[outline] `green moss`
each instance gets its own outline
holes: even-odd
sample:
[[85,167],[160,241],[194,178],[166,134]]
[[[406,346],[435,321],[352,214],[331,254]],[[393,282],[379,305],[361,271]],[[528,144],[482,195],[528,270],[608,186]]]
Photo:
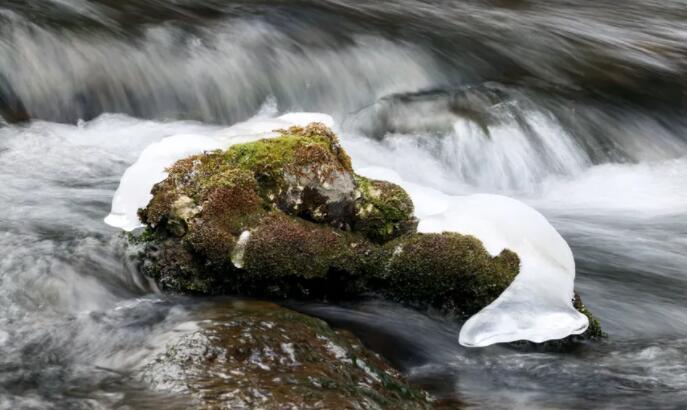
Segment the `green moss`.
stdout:
[[350,159],[342,157],[336,138],[332,135],[316,133],[317,127],[313,126],[305,129],[293,128],[283,132],[281,137],[232,146],[223,155],[222,162],[224,166],[244,170],[252,174],[259,188],[259,194],[266,205],[279,207],[283,211],[298,216],[328,214],[327,209],[319,209],[326,204],[326,198],[316,195],[307,201],[303,198],[303,189],[319,187],[334,183],[337,177],[350,171]]
[[241,290],[251,293],[256,289],[262,293],[277,296],[321,297],[345,294],[355,285],[358,268],[353,236],[344,232],[338,233],[328,227],[288,217],[278,213],[273,213],[266,216],[252,232],[244,254],[245,283]]
[[201,218],[204,223],[212,225],[216,228],[225,231],[234,235],[238,235],[249,226],[259,219],[264,212],[266,207],[258,194],[257,182],[243,170],[232,170],[212,177],[206,182],[207,186],[203,188]]
[[391,298],[409,304],[434,307],[466,315],[474,313],[493,301],[512,281],[519,271],[519,260],[514,253],[506,250],[496,257],[490,256],[479,240],[471,236],[453,233],[441,234],[415,234],[402,237],[385,245],[383,260],[388,260],[386,267],[377,267],[377,273],[384,284],[385,293]]
[[352,171],[350,159],[340,147],[339,142],[331,131],[318,125],[312,125],[305,128],[295,127],[285,130],[281,130],[282,135],[278,138],[266,139],[244,144],[233,145],[223,154],[223,162],[229,166],[236,167],[253,172],[258,180],[262,177],[277,180],[282,176],[285,168],[295,169],[294,168],[316,164],[334,164],[344,170]]
[[311,173],[315,170],[316,182],[321,185],[326,184],[329,178],[338,173],[352,173],[350,159],[340,146],[337,138],[329,129],[320,124],[312,124],[305,128],[295,127],[281,131],[281,137],[234,145],[224,152],[218,151],[189,157],[178,161],[167,170],[169,175],[167,179],[156,185],[153,191],[154,197],[145,211],[144,222],[153,224],[157,222],[169,212],[169,205],[178,195],[186,195],[200,203],[207,197],[208,193],[219,187],[234,189],[238,187],[259,191],[267,205],[273,205],[276,200],[275,196],[281,194],[287,187],[284,180],[286,175],[311,177]]
[[355,177],[360,196],[356,202],[356,211],[354,229],[362,233],[375,242],[383,243],[407,233],[414,232],[418,221],[413,217],[414,207],[412,201],[407,193],[400,186],[384,181],[378,181],[359,176]]
[[223,229],[205,221],[199,221],[192,225],[188,235],[184,239],[184,244],[188,246],[198,258],[204,260],[206,267],[215,270],[230,270],[229,259],[230,255],[236,243],[235,237],[229,232]]
[[589,322],[589,326],[583,335],[589,338],[603,338],[607,337],[606,333],[602,330],[600,322],[595,318],[582,302],[580,297],[576,292],[573,302],[573,306],[581,313],[588,317]]
[[141,245],[159,240],[160,238],[156,231],[148,227],[132,232],[127,232],[126,235],[127,238],[130,243],[136,245]]
[[199,188],[199,199],[202,200],[207,198],[208,193],[220,188],[235,190],[239,189],[248,193],[253,193],[257,192],[258,187],[252,172],[238,168],[231,168],[227,167],[218,172],[214,173],[203,178],[197,178],[196,184]]

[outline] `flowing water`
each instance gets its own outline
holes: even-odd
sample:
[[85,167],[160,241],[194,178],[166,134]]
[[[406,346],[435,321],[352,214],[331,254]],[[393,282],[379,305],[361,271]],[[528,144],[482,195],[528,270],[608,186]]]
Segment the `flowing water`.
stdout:
[[577,262],[576,288],[609,334],[608,340],[561,352],[503,346],[467,350],[456,343],[460,322],[376,300],[341,306],[294,303],[297,308],[351,329],[436,397],[465,408],[542,409],[612,408],[678,409],[687,407],[687,3],[682,0],[596,0],[391,1],[225,0],[60,0],[24,1],[0,1],[0,114],[8,120],[33,118],[30,124],[11,125],[0,119],[0,408],[157,408],[165,398],[130,377],[132,370],[155,354],[170,339],[189,328],[203,307],[198,300],[163,295],[134,269],[121,234],[103,223],[121,175],[147,145],[175,133],[209,133],[257,114],[315,110],[333,115],[355,167],[385,165],[406,179],[452,194],[490,192],[513,196],[541,210],[569,242]]

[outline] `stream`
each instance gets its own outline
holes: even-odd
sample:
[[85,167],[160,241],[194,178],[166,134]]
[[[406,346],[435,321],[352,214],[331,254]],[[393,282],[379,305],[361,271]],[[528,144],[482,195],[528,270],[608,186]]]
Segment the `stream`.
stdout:
[[121,176],[147,145],[174,134],[207,134],[254,116],[313,110],[334,116],[341,141],[357,168],[385,166],[412,182],[450,194],[494,193],[515,197],[542,212],[570,245],[576,258],[576,289],[609,336],[562,351],[502,345],[472,349],[457,344],[461,322],[378,300],[332,305],[288,301],[286,305],[352,331],[433,396],[463,408],[512,409],[679,409],[687,407],[687,60],[687,3],[682,0],[628,0],[621,5],[611,0],[469,0],[463,1],[241,0],[54,0],[28,1],[0,0],[0,115],[0,186],[0,409],[42,409],[157,408],[164,399],[174,409],[174,401],[130,378],[131,372],[189,326],[207,304],[224,302],[163,294],[136,270],[122,233],[104,223]]

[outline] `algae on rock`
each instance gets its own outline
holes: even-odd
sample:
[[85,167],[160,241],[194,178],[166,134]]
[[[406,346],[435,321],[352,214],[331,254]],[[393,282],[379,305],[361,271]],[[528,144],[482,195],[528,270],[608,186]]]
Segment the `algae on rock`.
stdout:
[[190,398],[194,407],[202,408],[329,409],[428,409],[433,407],[425,393],[408,385],[400,374],[389,366],[380,356],[367,350],[356,337],[345,331],[335,331],[322,321],[266,302],[246,301],[235,301],[225,305],[216,305],[203,311],[203,320],[198,322],[199,328],[168,344],[165,351],[143,366],[139,376],[154,388],[178,393]]

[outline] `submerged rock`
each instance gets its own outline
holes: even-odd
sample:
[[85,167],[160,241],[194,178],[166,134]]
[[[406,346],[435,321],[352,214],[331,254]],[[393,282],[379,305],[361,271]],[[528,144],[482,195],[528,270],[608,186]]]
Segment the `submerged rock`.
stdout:
[[323,321],[300,314],[270,303],[250,301],[242,301],[204,311],[198,329],[169,344],[164,352],[142,368],[141,377],[155,389],[190,396],[194,406],[201,408],[264,409],[427,409],[432,407],[426,394],[408,385],[399,374],[377,355],[365,349],[357,338],[347,332],[333,330]]
[[402,188],[390,182],[372,180],[353,173],[350,159],[330,129],[316,123],[303,128],[297,127],[281,131],[281,137],[232,146],[227,150],[207,153],[180,160],[170,168],[168,177],[153,188],[153,199],[138,214],[147,228],[141,239],[144,257],[143,270],[166,290],[207,294],[238,294],[255,296],[327,299],[356,297],[371,293],[416,306],[430,306],[461,314],[474,313],[495,299],[510,283],[518,272],[519,258],[508,250],[493,258],[476,238],[455,233],[421,234],[416,232],[417,224],[412,201]]
[[21,100],[15,92],[7,78],[0,73],[0,123],[4,120],[9,124],[26,122],[30,120],[30,116]]

